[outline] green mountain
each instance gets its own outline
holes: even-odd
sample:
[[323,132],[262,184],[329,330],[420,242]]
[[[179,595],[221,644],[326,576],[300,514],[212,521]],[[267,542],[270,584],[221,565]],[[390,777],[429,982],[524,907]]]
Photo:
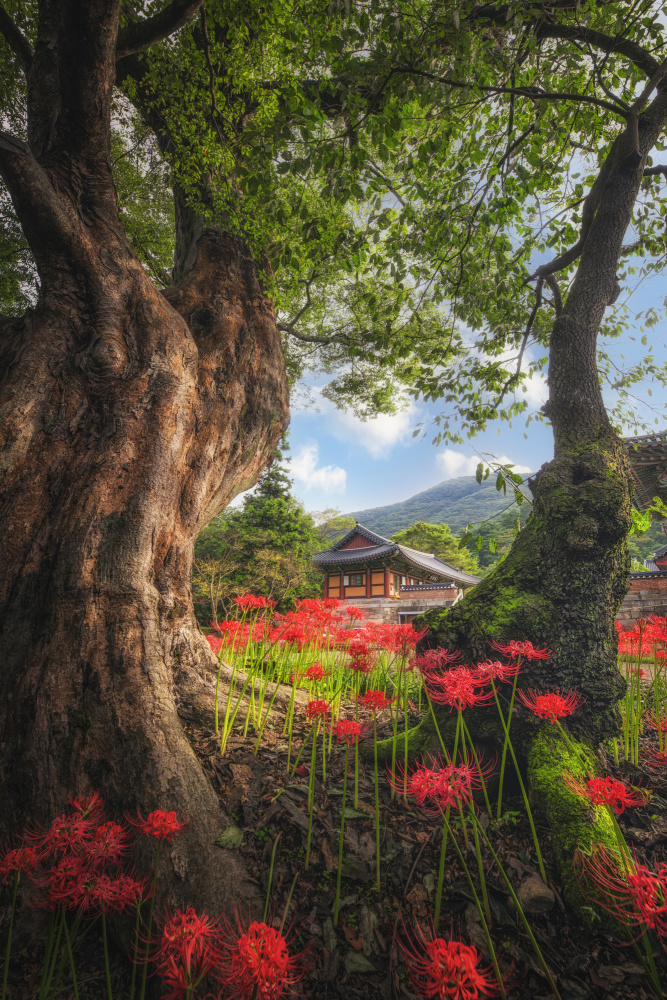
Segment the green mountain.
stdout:
[[[501,512],[513,502],[513,494],[508,490],[507,495],[496,489],[495,476],[478,484],[474,476],[465,476],[445,481],[398,503],[353,512],[349,515],[370,529],[388,537],[418,521],[433,523],[447,523],[456,535],[469,523],[474,524]],[[524,519],[528,512],[525,502],[522,508]]]

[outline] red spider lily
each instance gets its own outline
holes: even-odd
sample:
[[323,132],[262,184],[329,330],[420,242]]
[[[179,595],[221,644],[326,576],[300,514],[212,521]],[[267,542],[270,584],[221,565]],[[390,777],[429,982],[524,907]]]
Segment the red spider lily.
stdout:
[[575,690],[571,690],[564,694],[560,691],[544,693],[531,689],[517,692],[519,701],[541,719],[548,719],[551,724],[555,724],[557,719],[568,717],[586,701]]
[[540,649],[536,649],[530,641],[526,640],[521,641],[511,640],[505,644],[496,641],[492,641],[488,644],[495,650],[512,659],[520,657],[529,660],[547,659],[553,657],[553,652],[547,648]]
[[161,840],[171,841],[176,836],[180,835],[189,826],[189,822],[180,817],[175,810],[167,812],[156,808],[144,819],[138,811],[136,820],[127,816],[128,821],[146,836]]
[[306,709],[306,718],[310,721],[316,720],[327,715],[331,712],[331,706],[324,699],[313,699],[308,702]]
[[667,751],[661,751],[656,748],[649,748],[644,755],[648,766],[654,769],[663,769],[667,768]]
[[442,648],[438,648],[428,650],[414,658],[414,664],[425,677],[430,676],[433,672],[457,662],[461,657],[460,651],[456,650],[451,652]]
[[264,609],[268,608],[273,609],[276,605],[275,601],[265,597],[248,594],[232,599],[242,611],[246,611],[250,609]]
[[479,954],[476,948],[463,942],[436,937],[431,928],[426,936],[417,923],[411,933],[404,927],[406,942],[397,937],[397,944],[406,964],[408,978],[413,989],[419,997],[443,1000],[477,1000],[481,997],[489,997],[498,995],[497,985],[490,976],[491,967],[481,967]]
[[331,672],[326,672],[320,664],[313,664],[300,676],[312,681],[320,681],[329,676]]
[[667,938],[667,864],[660,862],[655,873],[642,864],[633,856],[632,862],[627,859],[623,861],[600,845],[596,845],[591,856],[578,851],[575,857],[576,864],[591,877],[602,897],[595,900],[623,923],[640,927],[639,938],[648,929],[656,931],[663,944]]
[[346,665],[347,668],[355,672],[364,673],[370,673],[373,668],[373,661],[369,654],[355,654]]
[[57,817],[46,831],[40,829],[29,831],[26,835],[26,839],[40,851],[47,855],[81,849],[93,834],[95,827],[94,821],[91,817],[85,818],[77,812],[72,815],[64,815]]
[[102,812],[104,802],[102,796],[96,790],[88,795],[81,798],[75,796],[68,798],[69,805],[85,819],[92,817],[99,818]]
[[129,843],[129,832],[126,828],[115,822],[110,821],[101,824],[96,828],[89,842],[85,844],[85,856],[95,865],[106,863],[118,863],[127,852]]
[[363,734],[362,726],[354,720],[339,719],[333,728],[333,732],[339,744],[344,742],[348,745],[354,745]]
[[641,668],[636,667],[638,666],[630,666],[628,669],[628,673],[632,676],[638,676],[642,678],[646,676],[645,671]]
[[452,807],[456,809],[472,800],[472,789],[480,778],[467,766],[456,767],[451,763],[444,764],[439,761],[432,761],[431,768],[421,763],[406,772],[400,764],[397,765],[397,775],[388,770],[388,781],[397,793],[410,795],[419,807],[438,814]]
[[362,696],[358,696],[356,700],[363,707],[369,709],[377,713],[385,710],[393,703],[394,699],[387,698],[384,692],[380,690],[369,690]]
[[595,777],[587,780],[586,785],[579,781],[571,775],[566,773],[563,778],[568,787],[577,794],[588,799],[593,805],[606,805],[612,808],[618,816],[628,807],[643,805],[647,800],[646,794],[641,794],[636,790],[628,789],[624,783],[612,777]]
[[35,877],[35,882],[39,888],[45,891],[45,896],[34,905],[52,910],[65,906],[70,909],[76,909],[79,904],[79,897],[78,893],[81,880],[87,872],[87,867],[84,860],[81,856],[67,854],[55,863],[47,873]]
[[644,720],[649,728],[659,732],[663,735],[667,735],[667,719],[659,719],[653,716],[646,715]]
[[349,618],[354,620],[358,620],[362,619],[366,617],[365,613],[355,606],[351,605],[343,608],[343,613]]
[[499,661],[492,661],[488,660],[477,664],[471,671],[473,677],[477,683],[485,684],[491,681],[497,681],[501,683],[505,683],[517,676],[521,669],[519,663],[514,663],[504,664]]
[[481,683],[469,668],[464,666],[452,668],[441,676],[433,674],[425,677],[426,689],[429,698],[437,704],[446,705],[461,711],[467,708],[484,704],[494,697],[492,690],[482,693],[477,690]]
[[242,1000],[278,1000],[287,993],[293,993],[291,987],[300,979],[299,956],[290,956],[286,939],[279,931],[262,922],[253,921],[246,931],[237,912],[236,919],[238,930],[233,927],[227,919],[224,923],[223,956],[219,976],[227,997]]
[[41,861],[41,856],[39,852],[35,847],[27,846],[8,850],[0,861],[0,876],[2,876],[3,884],[6,884],[8,879],[11,874],[31,874],[39,865]]
[[191,906],[184,910],[177,910],[175,914],[166,913],[161,923],[162,927],[159,947],[154,958],[158,973],[167,991],[163,996],[177,1000],[191,996],[193,988],[207,975],[217,967],[221,959],[221,941],[217,922],[205,915],[199,916]]

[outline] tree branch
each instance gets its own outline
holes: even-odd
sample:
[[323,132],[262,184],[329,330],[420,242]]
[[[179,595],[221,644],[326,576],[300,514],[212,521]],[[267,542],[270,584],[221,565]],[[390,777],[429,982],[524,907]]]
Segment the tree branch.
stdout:
[[149,18],[129,24],[119,32],[116,53],[116,60],[144,51],[154,44],[168,37],[191,20],[201,7],[204,0],[172,0],[164,10]]
[[[613,53],[624,56],[651,78],[659,66],[658,61],[645,49],[639,44],[628,39],[607,34],[598,30],[579,25],[551,23],[541,16],[532,20],[536,37],[577,41],[581,41],[597,48],[606,53]],[[466,20],[491,22],[505,28],[508,14],[514,15],[516,11],[507,4],[484,4],[474,10]],[[557,3],[549,6],[571,9],[573,5],[567,0],[563,3]]]
[[0,33],[3,37],[21,63],[23,71],[27,75],[31,66],[33,55],[33,51],[31,46],[21,31],[6,11],[3,4],[0,2]]
[[658,165],[654,166],[646,167],[643,172],[643,177],[649,176],[662,175],[667,177],[667,165]]
[[326,346],[336,343],[342,343],[341,339],[337,337],[311,336],[300,333],[292,324],[285,324],[277,323],[278,330],[288,334],[303,342]]

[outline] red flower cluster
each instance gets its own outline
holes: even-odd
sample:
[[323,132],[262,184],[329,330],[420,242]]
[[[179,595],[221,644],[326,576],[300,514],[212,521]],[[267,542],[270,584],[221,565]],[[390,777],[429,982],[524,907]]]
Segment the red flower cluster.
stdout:
[[528,708],[541,719],[548,719],[551,724],[555,724],[558,719],[570,716],[584,701],[576,691],[570,691],[565,694],[559,691],[546,693],[542,693],[532,690],[518,691],[518,697],[524,706]]
[[218,975],[223,987],[223,996],[240,1000],[278,1000],[287,993],[292,993],[291,987],[300,979],[299,965],[303,955],[290,956],[286,939],[281,932],[263,922],[253,921],[246,930],[237,912],[235,928],[227,918],[223,918],[224,931],[221,937],[221,961]]
[[253,609],[273,609],[276,605],[275,601],[265,597],[248,594],[234,598],[234,601],[243,612]]
[[0,861],[0,876],[2,876],[3,884],[6,884],[10,875],[31,874],[36,870],[40,863],[41,859],[40,855],[36,848],[27,846],[12,849],[8,851]]
[[[71,812],[58,816],[47,829],[33,828],[26,833],[23,846],[8,851],[0,861],[0,874],[5,882],[11,873],[27,874],[36,890],[31,905],[52,910],[63,908],[85,914],[120,912],[141,902],[148,895],[146,883],[121,867],[129,850],[131,835],[127,825],[104,819],[103,801],[97,792],[85,797],[70,799]],[[157,810],[146,819],[130,820],[144,832],[150,830],[153,837],[158,829],[169,839],[184,827],[180,822],[178,831],[174,829],[173,819],[176,815]]]
[[664,655],[667,645],[667,616],[653,616],[648,619],[640,619],[632,629],[625,631],[617,621],[616,626],[618,633],[618,648],[619,654],[627,656],[641,655],[646,658],[653,656],[655,652],[659,656]]
[[155,839],[171,841],[176,836],[181,834],[187,828],[188,823],[174,811],[166,812],[156,808],[144,820],[138,811],[136,820],[128,817],[129,821],[144,835]]
[[362,696],[357,697],[357,702],[363,707],[371,710],[375,713],[384,711],[393,703],[393,699],[389,699],[382,690],[369,690]]
[[459,941],[449,940],[434,936],[433,932],[426,937],[417,924],[412,936],[406,931],[407,944],[398,938],[397,943],[406,963],[408,978],[413,989],[419,997],[443,1000],[477,1000],[481,997],[490,997],[498,994],[497,986],[490,977],[490,968],[480,968],[480,957],[475,947]]
[[646,795],[627,788],[623,782],[612,777],[595,777],[587,780],[586,784],[579,781],[571,775],[567,774],[563,777],[568,787],[577,794],[588,799],[593,805],[605,805],[613,809],[616,815],[620,815],[626,808],[646,804]]
[[478,785],[479,779],[467,765],[455,766],[452,762],[443,763],[434,759],[429,767],[419,762],[412,770],[404,771],[401,765],[397,766],[397,774],[389,771],[388,780],[397,793],[410,795],[419,807],[433,813],[440,814],[448,808],[457,809],[472,800],[472,789]]
[[630,861],[624,861],[601,846],[597,846],[591,855],[577,853],[576,860],[581,869],[587,873],[598,888],[598,901],[622,923],[640,928],[640,936],[648,929],[655,931],[664,947],[667,940],[667,864],[660,862],[656,872],[652,872],[635,857]]
[[308,680],[318,682],[329,676],[329,672],[326,672],[320,664],[312,664],[301,676]]
[[464,666],[454,667],[440,675],[432,673],[425,677],[426,690],[431,701],[461,711],[467,708],[487,703],[494,696],[492,691],[481,692],[477,689],[487,684],[488,679],[480,679],[473,670]]
[[362,735],[363,731],[361,725],[353,720],[340,719],[336,723],[333,729],[334,734],[339,744],[344,742],[348,745],[354,745]]
[[221,958],[221,946],[219,930],[215,922],[205,915],[199,916],[191,906],[184,910],[177,910],[175,914],[166,914],[163,920],[159,948],[154,956],[157,972],[167,990],[164,997],[173,1000],[191,996],[194,988],[204,976],[211,974],[219,965]]
[[315,699],[309,701],[306,708],[306,718],[310,721],[317,720],[321,717],[327,716],[331,712],[331,707],[324,699]]
[[536,649],[530,641],[526,640],[521,641],[511,640],[505,644],[496,641],[492,641],[488,644],[495,650],[512,659],[517,659],[517,658],[529,660],[548,659],[552,657],[553,653],[548,648]]
[[488,660],[483,662],[477,663],[471,672],[476,682],[483,684],[493,682],[507,683],[520,673],[520,662],[503,663],[499,661],[492,661]]

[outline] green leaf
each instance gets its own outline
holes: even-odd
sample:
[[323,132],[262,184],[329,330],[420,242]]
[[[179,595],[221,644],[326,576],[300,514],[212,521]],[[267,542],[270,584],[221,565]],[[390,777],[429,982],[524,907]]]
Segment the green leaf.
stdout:
[[223,832],[219,838],[215,841],[215,845],[221,848],[229,850],[234,850],[239,848],[243,840],[244,834],[242,830],[235,826],[228,826]]

